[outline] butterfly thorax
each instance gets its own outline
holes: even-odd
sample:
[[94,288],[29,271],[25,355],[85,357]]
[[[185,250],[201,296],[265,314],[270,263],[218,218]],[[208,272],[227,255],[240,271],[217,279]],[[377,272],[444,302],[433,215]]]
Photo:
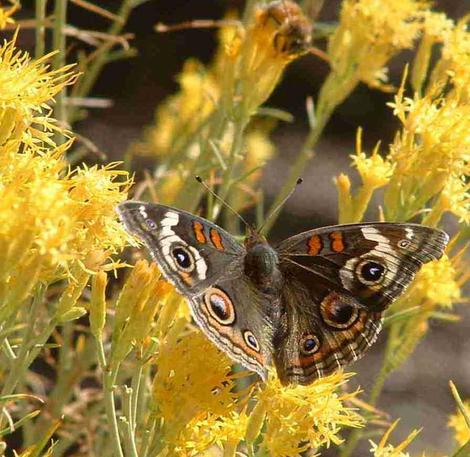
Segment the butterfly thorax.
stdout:
[[259,238],[255,239],[249,237],[245,243],[247,250],[244,262],[244,266],[245,274],[249,277],[256,287],[266,294],[274,294],[281,288],[282,276],[279,267],[279,260],[277,252],[263,239]]

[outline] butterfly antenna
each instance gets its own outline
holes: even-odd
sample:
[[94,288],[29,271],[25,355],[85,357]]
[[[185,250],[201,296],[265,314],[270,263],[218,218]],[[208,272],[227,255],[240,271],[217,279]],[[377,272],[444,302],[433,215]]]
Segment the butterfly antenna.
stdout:
[[200,176],[195,176],[196,181],[198,181],[207,191],[227,208],[243,222],[247,228],[252,229],[252,226],[245,220],[241,214],[237,211],[226,201],[212,190],[205,182]]
[[284,199],[272,210],[271,211],[266,218],[260,228],[257,229],[257,232],[261,234],[264,228],[267,224],[273,217],[285,204],[290,198],[296,190],[299,185],[303,182],[303,179],[299,177],[293,187]]

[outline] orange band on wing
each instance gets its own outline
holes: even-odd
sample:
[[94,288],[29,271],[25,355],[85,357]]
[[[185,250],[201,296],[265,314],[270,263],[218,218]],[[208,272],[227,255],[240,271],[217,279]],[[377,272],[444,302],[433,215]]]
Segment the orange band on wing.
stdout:
[[341,232],[333,232],[329,235],[331,242],[331,248],[334,252],[339,253],[343,252],[345,248],[344,242],[343,240],[343,236]]
[[205,236],[204,232],[204,228],[203,224],[197,221],[193,221],[193,228],[196,239],[199,243],[204,244],[207,242],[206,236]]
[[224,251],[224,248],[221,237],[217,230],[213,228],[211,228],[210,231],[210,238],[212,242],[212,243],[217,250]]
[[319,235],[314,235],[309,239],[308,244],[308,254],[313,256],[318,255],[322,248],[323,247],[321,239]]

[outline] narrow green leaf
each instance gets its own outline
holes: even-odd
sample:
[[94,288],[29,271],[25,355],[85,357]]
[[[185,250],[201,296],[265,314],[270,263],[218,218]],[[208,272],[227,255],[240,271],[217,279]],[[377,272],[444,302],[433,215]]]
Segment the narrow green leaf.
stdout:
[[269,107],[259,107],[257,110],[257,115],[259,116],[263,116],[270,117],[289,123],[293,123],[295,119],[295,117],[290,113],[286,111],[280,109]]
[[470,431],[470,413],[467,408],[464,404],[457,389],[455,385],[452,381],[449,381],[450,388],[453,396],[457,404],[459,410],[463,416],[465,420],[466,424]]

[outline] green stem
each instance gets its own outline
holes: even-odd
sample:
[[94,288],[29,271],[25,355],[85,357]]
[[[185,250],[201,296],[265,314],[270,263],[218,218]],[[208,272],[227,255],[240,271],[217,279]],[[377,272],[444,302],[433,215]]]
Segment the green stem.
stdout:
[[143,436],[140,454],[143,457],[147,457],[150,449],[150,444],[154,441],[155,433],[156,435],[157,423],[157,419],[154,417],[150,419],[151,423],[150,430],[145,430]]
[[141,390],[141,381],[143,374],[143,368],[142,363],[139,362],[139,365],[132,378],[131,384],[132,394],[131,398],[130,421],[134,430],[136,429],[137,425],[137,419],[138,407],[140,396]]
[[[393,343],[395,336],[394,326],[392,324],[388,337],[382,365],[379,373],[375,380],[373,387],[372,387],[368,403],[372,406],[375,406],[382,391],[388,375],[388,362],[392,353]],[[339,457],[350,457],[360,441],[363,437],[364,433],[364,429],[355,429],[348,437],[346,446],[342,450]]]
[[125,437],[125,447],[131,457],[138,457],[138,454],[135,439],[135,431],[134,422],[132,418],[133,414],[133,395],[132,388],[126,387],[125,386],[123,396],[123,411],[126,418]]
[[[219,195],[223,201],[226,199],[231,187],[236,166],[237,158],[241,151],[244,143],[244,133],[249,120],[250,119],[243,116],[235,121],[235,131],[227,163],[227,167],[222,176],[222,183],[219,191]],[[216,221],[221,209],[221,203],[217,202],[214,206],[211,218]]]
[[35,5],[35,16],[36,20],[35,37],[35,55],[36,59],[42,57],[45,53],[45,24],[46,12],[47,0],[36,0]]
[[[18,384],[23,378],[25,372],[38,355],[49,338],[56,326],[56,322],[52,321],[43,331],[40,335],[28,342],[23,342],[19,353],[15,362],[12,366],[4,383],[0,396],[1,397],[12,394]],[[0,429],[3,425],[4,416],[0,416]]]
[[[318,117],[314,126],[310,131],[298,156],[291,167],[288,176],[274,200],[270,208],[268,214],[280,204],[286,197],[294,186],[298,179],[304,171],[308,163],[314,156],[313,148],[318,141],[331,115],[333,110],[331,110]],[[272,216],[265,226],[264,231],[267,234],[272,227],[280,213],[280,210]]]
[[111,428],[111,439],[115,457],[124,457],[120,439],[117,421],[114,394],[114,387],[117,374],[117,367],[112,371],[108,371],[104,347],[101,338],[95,337],[98,356],[98,361],[103,373],[103,391],[106,415],[107,415],[108,422]]

